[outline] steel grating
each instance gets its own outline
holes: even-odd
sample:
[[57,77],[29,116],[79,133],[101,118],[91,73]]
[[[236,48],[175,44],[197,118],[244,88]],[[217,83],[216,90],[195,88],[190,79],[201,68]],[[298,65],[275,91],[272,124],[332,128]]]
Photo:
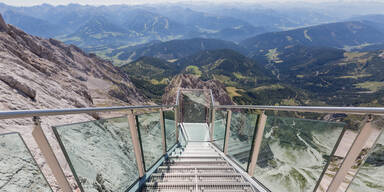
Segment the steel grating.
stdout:
[[159,192],[185,192],[183,191],[194,192],[200,191],[209,192],[241,192],[256,191],[253,186],[244,179],[243,175],[237,172],[225,159],[221,157],[219,153],[206,142],[189,142],[186,147],[179,150],[171,155],[162,165],[157,168],[156,172],[151,175],[142,189],[142,191]]

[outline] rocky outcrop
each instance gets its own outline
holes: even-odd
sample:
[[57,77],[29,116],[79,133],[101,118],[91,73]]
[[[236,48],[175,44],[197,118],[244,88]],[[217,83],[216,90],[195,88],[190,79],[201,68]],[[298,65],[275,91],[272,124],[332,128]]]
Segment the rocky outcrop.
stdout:
[[[127,76],[123,74],[110,63],[90,54],[85,53],[73,45],[66,45],[59,41],[52,39],[43,39],[35,36],[31,36],[11,25],[7,25],[0,15],[0,111],[34,109],[67,108],[124,105],[135,105],[147,102],[144,97],[140,94]],[[0,133],[15,131],[21,133],[32,153],[46,175],[49,182],[55,186],[55,182],[31,134],[34,123],[31,118],[0,120]],[[81,115],[73,115],[42,117],[42,127],[68,178],[73,179],[71,172],[52,131],[52,126],[75,123],[92,120],[96,117],[109,115],[105,114]],[[61,191],[56,187],[53,191]],[[75,189],[76,185],[72,183]]]
[[0,16],[0,31],[7,31],[8,30],[8,26],[1,15]]
[[36,95],[36,91],[25,84],[20,82],[13,77],[8,75],[0,75],[0,80],[6,83],[12,88],[20,92],[20,93],[25,95],[30,98],[34,101],[35,101]]
[[189,74],[181,74],[174,77],[166,88],[165,93],[162,98],[163,99],[163,103],[168,104],[174,104],[176,99],[177,92],[179,88],[190,89],[211,89],[215,100],[215,104],[226,105],[230,105],[234,104],[233,102],[227,93],[223,84],[216,80],[212,80],[204,81],[198,78],[197,76]]

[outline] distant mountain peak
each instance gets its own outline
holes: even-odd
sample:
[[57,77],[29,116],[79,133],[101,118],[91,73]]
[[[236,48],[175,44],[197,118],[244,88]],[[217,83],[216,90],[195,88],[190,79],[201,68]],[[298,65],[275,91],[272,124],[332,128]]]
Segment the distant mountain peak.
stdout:
[[0,31],[7,31],[8,30],[8,26],[4,20],[1,14],[0,15]]

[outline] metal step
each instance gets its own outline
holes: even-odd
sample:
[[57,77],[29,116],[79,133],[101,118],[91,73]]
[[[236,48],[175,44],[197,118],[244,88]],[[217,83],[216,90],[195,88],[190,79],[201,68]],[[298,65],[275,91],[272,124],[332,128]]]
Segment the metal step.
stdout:
[[232,191],[253,192],[253,189],[251,185],[247,183],[231,182],[202,182],[198,183],[192,182],[179,182],[163,183],[153,182],[149,182],[147,183],[146,183],[142,191],[202,191],[206,192],[221,191],[225,192]]
[[194,153],[198,152],[203,153],[218,153],[214,150],[210,149],[186,149],[183,151],[181,152],[189,152]]
[[202,160],[198,161],[185,161],[173,160],[169,160],[171,161],[166,161],[162,164],[165,166],[195,166],[193,167],[200,166],[224,166],[229,164],[224,160],[206,161]]
[[157,170],[158,173],[236,173],[236,172],[232,167],[226,166],[201,166],[197,167],[185,166],[159,166],[159,168]]
[[182,154],[178,155],[173,155],[169,157],[174,158],[178,158],[176,157],[185,158],[220,158],[220,156],[218,155],[197,155],[185,154]]
[[[142,189],[142,191],[161,192],[196,192],[200,191],[205,192],[238,192],[257,191],[248,181],[246,177],[240,173],[217,151],[208,142],[189,142],[186,147],[177,149],[177,152],[173,152],[163,164],[157,168],[155,172],[151,175]],[[245,155],[242,152],[241,155]]]
[[204,153],[206,154],[202,153],[183,153],[180,155],[185,156],[199,156],[203,157],[205,156],[216,157],[220,157],[220,156],[219,154],[211,153]]
[[235,173],[231,174],[225,173],[227,174],[217,173],[203,173],[196,175],[198,174],[190,173],[166,173],[158,174],[160,173],[155,173],[150,176],[149,182],[214,182],[244,182],[244,181],[243,177],[239,174]]
[[167,157],[171,160],[177,160],[175,159],[182,161],[186,161],[203,160],[211,161],[218,160],[223,160],[223,158],[219,156],[220,157],[214,156],[203,156],[205,157],[197,156],[169,156],[171,157]]

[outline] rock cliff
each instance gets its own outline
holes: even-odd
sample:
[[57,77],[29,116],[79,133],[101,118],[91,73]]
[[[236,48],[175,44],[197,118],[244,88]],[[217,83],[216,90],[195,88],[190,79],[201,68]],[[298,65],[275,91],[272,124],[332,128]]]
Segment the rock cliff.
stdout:
[[[72,45],[66,45],[59,41],[52,39],[44,39],[29,35],[13,26],[6,24],[0,14],[0,111],[34,109],[67,108],[124,105],[133,105],[146,102],[145,98],[140,94],[127,76],[120,72],[109,62],[103,60],[92,54],[86,54],[78,48]],[[21,119],[0,120],[0,133],[13,131],[20,132],[38,163],[46,174],[51,175],[31,134],[33,126],[32,118],[23,118]],[[42,117],[42,126],[68,177],[72,178],[71,174],[52,132],[51,126],[93,120],[90,115],[67,115],[63,116]],[[50,183],[55,184],[53,177],[47,177]],[[60,190],[56,187],[54,191]]]
[[168,104],[174,104],[176,99],[177,92],[179,88],[188,89],[211,89],[215,100],[215,104],[226,105],[230,105],[234,104],[233,102],[227,93],[223,84],[216,80],[212,80],[204,81],[198,78],[197,76],[189,74],[181,74],[174,77],[169,84],[165,89],[165,93],[162,98],[163,99],[163,103]]

